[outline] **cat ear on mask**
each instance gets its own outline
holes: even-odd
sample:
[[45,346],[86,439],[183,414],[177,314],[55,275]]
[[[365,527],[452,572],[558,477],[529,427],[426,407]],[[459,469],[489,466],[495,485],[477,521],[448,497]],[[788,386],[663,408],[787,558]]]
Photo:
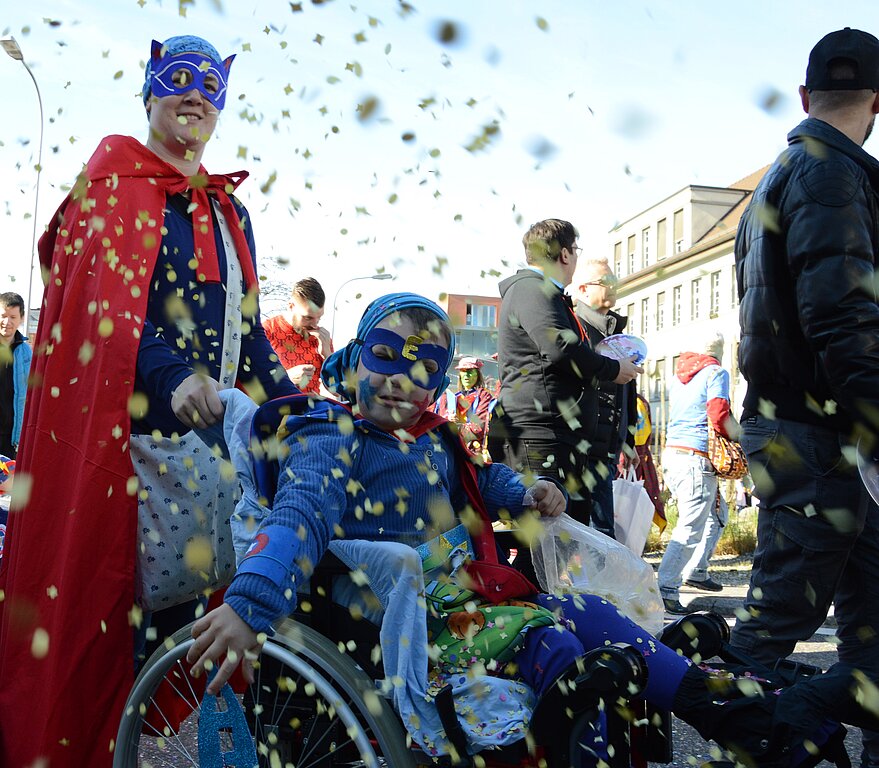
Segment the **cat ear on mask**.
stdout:
[[162,59],[163,44],[160,42],[153,39],[151,45],[151,59],[154,61],[158,61]]
[[226,72],[227,78],[233,61],[237,54],[233,54],[223,61],[223,66]]

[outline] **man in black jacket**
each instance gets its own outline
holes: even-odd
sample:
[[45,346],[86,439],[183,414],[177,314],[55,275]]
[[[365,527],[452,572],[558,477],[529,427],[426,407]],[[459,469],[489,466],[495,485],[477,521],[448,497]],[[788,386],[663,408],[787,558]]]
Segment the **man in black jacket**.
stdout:
[[[626,463],[637,467],[639,459],[634,449],[634,435],[628,425],[636,420],[636,389],[634,383],[621,384],[599,380],[595,385],[598,416],[593,432],[584,432],[583,436],[589,441],[587,468],[593,474],[592,498],[592,519],[596,529],[614,538],[614,514],[613,481],[616,475],[621,448],[627,444]],[[589,260],[578,269],[579,278],[575,282],[575,312],[585,331],[592,349],[606,337],[623,332],[629,319],[612,311],[616,298],[617,279],[606,260]]]
[[599,417],[596,382],[607,381],[625,384],[644,370],[630,360],[616,361],[593,352],[584,329],[573,312],[571,299],[563,293],[576,270],[578,251],[576,229],[568,222],[551,218],[533,225],[523,237],[527,267],[500,283],[501,304],[498,334],[498,353],[501,387],[491,426],[496,440],[502,437],[506,443],[506,460],[517,470],[561,479],[572,496],[569,512],[577,519],[588,524],[591,518],[591,474],[587,469],[589,441],[583,435],[593,434]]
[[[879,417],[879,306],[876,299],[876,261],[879,244],[879,163],[862,149],[879,110],[879,39],[869,34],[848,28],[826,35],[811,52],[800,100],[809,117],[788,135],[789,147],[764,176],[739,226],[735,247],[740,306],[741,340],[738,363],[748,383],[742,418],[742,438],[760,501],[757,550],[745,607],[748,618],[737,622],[731,642],[763,663],[790,654],[798,641],[809,638],[823,622],[833,601],[838,628],[840,660],[857,666],[875,680],[879,679],[879,509],[867,494],[854,465],[856,445],[875,457]],[[879,752],[872,741],[867,750],[865,764],[879,765]]]

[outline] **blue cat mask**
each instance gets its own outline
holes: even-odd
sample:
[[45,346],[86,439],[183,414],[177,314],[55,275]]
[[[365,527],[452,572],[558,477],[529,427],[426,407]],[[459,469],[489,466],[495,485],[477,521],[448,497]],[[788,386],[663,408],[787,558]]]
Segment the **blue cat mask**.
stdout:
[[[442,385],[446,372],[445,368],[448,361],[449,350],[445,347],[424,342],[420,336],[410,335],[405,339],[392,331],[381,328],[373,328],[363,341],[361,361],[366,368],[373,372],[386,375],[404,373],[416,384],[424,389],[435,390]],[[437,363],[437,370],[432,373],[425,371],[427,378],[413,374],[412,369],[417,361],[432,360]],[[397,352],[392,359],[382,356],[375,356],[374,347],[383,345]]]
[[151,94],[159,98],[182,94],[194,89],[198,90],[208,101],[220,111],[224,108],[228,84],[229,71],[235,54],[221,61],[216,49],[205,40],[193,36],[172,37],[163,44],[153,40],[150,59],[147,65],[143,92],[145,104]]

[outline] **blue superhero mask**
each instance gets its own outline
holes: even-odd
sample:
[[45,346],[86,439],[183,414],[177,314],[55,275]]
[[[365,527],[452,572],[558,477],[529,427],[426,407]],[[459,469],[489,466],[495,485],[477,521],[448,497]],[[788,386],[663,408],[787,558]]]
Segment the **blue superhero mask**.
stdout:
[[147,68],[147,80],[144,90],[145,101],[150,93],[158,98],[182,94],[194,89],[198,90],[209,102],[219,110],[224,108],[228,84],[228,75],[234,55],[221,62],[218,55],[214,56],[212,47],[203,46],[201,51],[186,50],[175,52],[180,46],[170,46],[153,41],[151,58]]
[[[416,384],[424,389],[435,390],[443,385],[450,351],[445,347],[424,342],[420,336],[410,335],[405,339],[392,331],[381,328],[373,328],[367,335],[362,344],[361,361],[366,368],[372,372],[386,375],[404,373]],[[437,370],[433,372],[425,371],[427,375],[426,382],[423,376],[413,374],[412,369],[417,361],[431,360],[437,363]],[[384,349],[378,356],[374,350],[378,346],[384,346],[393,351],[389,356]]]

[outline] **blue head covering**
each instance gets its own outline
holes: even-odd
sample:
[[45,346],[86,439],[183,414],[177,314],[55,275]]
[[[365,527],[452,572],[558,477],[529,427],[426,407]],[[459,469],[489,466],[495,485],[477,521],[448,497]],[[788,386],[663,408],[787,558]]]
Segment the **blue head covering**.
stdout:
[[[418,294],[402,292],[384,295],[376,299],[368,305],[358,325],[356,337],[343,348],[336,351],[325,360],[321,369],[321,378],[327,388],[347,399],[351,393],[344,388],[346,371],[355,370],[359,363],[364,339],[383,320],[393,314],[409,308],[419,308],[428,310],[451,328],[451,323],[445,311],[434,302]],[[450,366],[454,357],[455,343],[454,331],[452,332],[449,344],[448,355],[444,370]],[[445,391],[451,381],[446,374],[441,385],[434,392],[434,401]]]
[[143,101],[146,106],[152,91],[153,81],[158,69],[165,65],[169,59],[183,54],[192,53],[200,54],[211,60],[215,66],[216,74],[221,81],[223,91],[218,95],[205,93],[205,96],[221,110],[224,106],[226,85],[229,68],[235,56],[230,56],[224,62],[214,45],[202,38],[191,35],[172,36],[162,43],[152,40],[151,55],[146,64],[145,71],[145,80],[142,90]]

